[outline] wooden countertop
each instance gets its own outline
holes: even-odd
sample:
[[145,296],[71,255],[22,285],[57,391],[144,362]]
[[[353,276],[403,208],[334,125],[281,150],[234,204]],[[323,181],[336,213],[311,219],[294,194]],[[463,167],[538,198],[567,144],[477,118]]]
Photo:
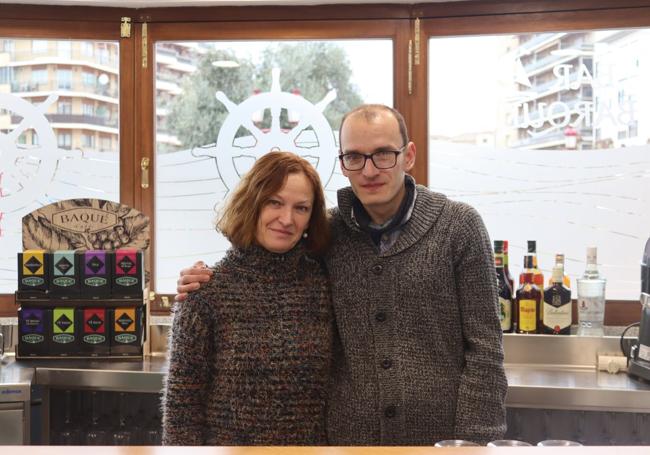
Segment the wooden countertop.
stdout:
[[614,451],[628,455],[647,455],[650,451],[650,446],[614,446],[554,447],[541,448],[537,447],[511,447],[505,448],[469,447],[447,448],[419,447],[267,447],[77,447],[55,446],[2,446],[2,453],[9,455],[40,455],[44,454],[79,455],[91,453],[97,455],[174,455],[185,453],[193,455],[335,455],[462,455],[543,455],[544,453],[558,455],[609,455]]

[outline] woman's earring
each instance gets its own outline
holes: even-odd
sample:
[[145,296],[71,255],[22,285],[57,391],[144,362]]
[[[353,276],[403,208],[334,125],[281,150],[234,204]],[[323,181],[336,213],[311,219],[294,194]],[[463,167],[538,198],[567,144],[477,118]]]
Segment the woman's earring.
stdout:
[[302,235],[303,238],[307,238],[308,236],[308,234],[306,230]]

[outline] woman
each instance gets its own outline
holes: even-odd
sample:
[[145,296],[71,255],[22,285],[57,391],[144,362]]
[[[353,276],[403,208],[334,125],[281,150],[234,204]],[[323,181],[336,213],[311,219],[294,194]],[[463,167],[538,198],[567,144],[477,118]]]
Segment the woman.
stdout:
[[169,370],[163,396],[163,444],[174,445],[321,445],[325,443],[325,395],[331,355],[332,319],[328,281],[322,264],[315,259],[326,247],[329,235],[324,196],[318,175],[309,162],[291,153],[274,151],[260,158],[242,180],[229,201],[216,227],[233,243],[225,258],[215,265],[211,281],[189,296],[186,302],[176,308],[171,337]]

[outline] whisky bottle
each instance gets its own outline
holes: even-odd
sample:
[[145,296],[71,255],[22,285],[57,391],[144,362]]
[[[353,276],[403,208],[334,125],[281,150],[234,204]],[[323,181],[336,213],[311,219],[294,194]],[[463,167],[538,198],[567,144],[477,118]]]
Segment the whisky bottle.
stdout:
[[[533,256],[533,268],[532,266],[533,280],[534,284],[537,286],[542,294],[542,301],[543,303],[544,281],[544,277],[538,266],[538,260],[536,252],[536,240],[528,240],[527,243],[527,247],[528,253]],[[541,307],[538,316],[541,324],[543,320],[543,307]]]
[[494,253],[495,265],[498,283],[499,318],[503,332],[513,332],[513,327],[512,313],[513,305],[513,294],[511,286],[505,274],[503,241],[496,240],[494,243]]
[[557,334],[566,335],[570,334],[572,318],[571,291],[564,284],[564,270],[561,263],[556,263],[553,269],[553,273],[551,279],[552,284],[545,289],[543,294],[544,302],[542,332],[546,334]]
[[513,300],[516,289],[514,284],[514,280],[510,272],[509,267],[509,244],[508,240],[504,240],[503,243],[504,267],[504,272],[507,279],[509,281],[510,287],[513,293]]
[[[539,333],[539,324],[540,326],[539,316],[542,297],[540,289],[533,281],[533,273],[527,272],[522,274],[522,283],[516,293],[516,309],[517,333],[521,333],[530,334]],[[532,256],[526,254],[526,260],[525,267],[528,269],[532,268]]]

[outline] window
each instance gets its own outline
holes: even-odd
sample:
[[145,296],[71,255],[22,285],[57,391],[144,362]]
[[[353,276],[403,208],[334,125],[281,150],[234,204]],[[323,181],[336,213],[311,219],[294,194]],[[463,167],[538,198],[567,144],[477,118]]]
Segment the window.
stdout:
[[48,81],[48,71],[45,69],[33,69],[31,73],[31,79],[32,83],[37,85],[42,84],[46,84]]
[[[0,148],[8,147],[15,156],[8,161],[0,150],[0,184],[0,272],[0,317],[6,314],[7,295],[16,290],[16,273],[15,252],[21,249],[21,221],[23,216],[42,205],[66,199],[89,197],[113,201],[120,200],[120,132],[116,122],[110,126],[88,122],[84,130],[79,125],[84,103],[90,104],[86,111],[92,114],[93,98],[100,95],[95,86],[85,87],[83,94],[71,90],[77,82],[76,75],[98,64],[95,57],[86,57],[82,65],[79,61],[80,45],[92,49],[94,43],[106,42],[119,55],[119,26],[115,31],[115,40],[110,42],[89,40],[95,33],[95,24],[52,22],[54,29],[43,30],[33,29],[29,34],[67,37],[75,40],[54,39],[50,40],[14,37],[7,39],[1,33],[7,29],[0,19],[0,92],[0,128],[4,129],[4,142]],[[102,71],[111,76],[105,86],[115,95],[110,101],[110,107],[119,112],[119,83],[121,72],[118,58],[104,66]],[[95,135],[99,129],[112,138],[98,160]]]
[[[635,68],[634,60],[645,57],[650,46],[650,29],[631,29],[626,31],[586,30],[575,32],[536,33],[531,37],[515,34],[448,37],[430,37],[429,42],[429,186],[453,198],[468,202],[481,213],[492,239],[509,239],[512,265],[518,269],[529,238],[537,240],[540,269],[549,276],[556,252],[566,254],[566,270],[573,280],[584,272],[586,246],[597,246],[601,272],[607,279],[607,298],[612,299],[637,299],[638,285],[629,283],[638,273],[638,261],[648,234],[647,202],[650,198],[650,186],[642,183],[638,177],[644,173],[650,148],[650,129],[641,125],[650,124],[650,93],[645,85],[632,83],[628,69]],[[591,74],[590,68],[598,69],[598,75]]]
[[[364,102],[393,104],[393,40],[371,39],[281,41],[275,40],[176,42],[157,42],[156,101],[157,124],[156,137],[156,239],[164,248],[156,251],[156,287],[159,292],[173,292],[180,264],[190,259],[188,252],[214,251],[219,258],[229,246],[228,241],[213,229],[215,202],[221,201],[260,155],[269,150],[271,144],[303,156],[314,164],[324,184],[329,205],[335,205],[337,190],[348,184],[337,164],[338,126],[345,111]],[[184,241],[177,241],[181,231],[188,231]],[[214,163],[217,167],[206,168],[208,162]]]
[[12,67],[0,67],[0,84],[11,84],[14,80],[14,68]]
[[89,42],[85,41],[80,43],[81,49],[81,54],[86,57],[92,57],[94,54],[94,46],[92,42]]
[[88,116],[94,116],[95,112],[95,109],[93,104],[87,103],[83,103],[82,107],[83,109],[83,115]]
[[71,49],[71,42],[69,41],[58,41],[57,44],[58,55],[60,58],[67,59],[71,59],[72,54]]
[[95,136],[91,134],[87,134],[85,132],[82,136],[82,147],[87,148],[93,149],[95,145]]
[[59,100],[57,103],[57,113],[62,114],[71,114],[72,112],[72,104],[70,101],[64,100]]
[[82,83],[86,86],[92,86],[96,85],[96,82],[97,78],[95,74],[90,72],[84,71],[82,74]]
[[33,40],[32,43],[32,53],[37,54],[41,54],[46,53],[48,52],[48,48],[49,42],[45,40]]
[[68,69],[57,69],[57,85],[59,89],[70,89],[72,85],[72,71]]
[[61,132],[57,134],[57,145],[61,148],[66,149],[70,149],[72,145],[72,137],[71,133],[65,132],[61,133]]

